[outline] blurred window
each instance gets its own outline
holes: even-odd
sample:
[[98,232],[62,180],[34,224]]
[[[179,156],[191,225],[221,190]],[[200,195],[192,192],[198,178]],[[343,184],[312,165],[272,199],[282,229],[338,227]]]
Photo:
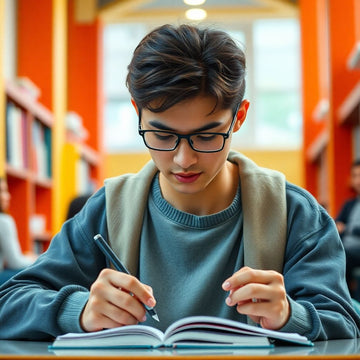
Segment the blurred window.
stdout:
[[[238,24],[222,25],[217,27],[228,31],[232,37],[242,45],[247,58],[247,90],[245,96],[251,101],[248,117],[243,126],[233,137],[233,148],[242,149],[296,149],[302,146],[301,101],[300,77],[301,79],[299,25],[297,19],[277,19],[275,20],[259,20],[239,26]],[[104,37],[104,78],[105,100],[105,115],[104,144],[107,152],[134,152],[146,150],[137,131],[137,116],[130,101],[130,96],[125,85],[126,72],[134,49],[146,33],[150,31],[151,27],[144,24],[114,24],[105,26]]]

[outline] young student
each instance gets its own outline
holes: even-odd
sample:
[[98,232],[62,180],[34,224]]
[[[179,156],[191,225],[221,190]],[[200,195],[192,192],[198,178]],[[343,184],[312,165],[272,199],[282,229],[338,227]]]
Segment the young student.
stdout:
[[6,179],[0,177],[0,284],[6,281],[18,272],[31,264],[35,261],[35,256],[29,255],[24,255],[21,250],[18,237],[18,234],[15,221],[11,215],[7,213],[10,205],[11,198]]
[[360,160],[356,160],[352,163],[351,170],[351,186],[355,193],[355,197],[348,200],[344,203],[342,208],[336,218],[336,225],[344,245],[346,257],[346,277],[349,288],[351,292],[354,290],[352,285],[353,279],[353,271],[356,267],[360,267]]
[[[243,98],[245,89],[245,57],[243,52],[225,32],[186,25],[177,26],[165,25],[150,32],[136,48],[128,70],[127,83],[139,121],[137,127],[153,159],[137,174],[130,174],[107,180],[104,187],[92,196],[80,213],[64,224],[47,251],[27,270],[16,276],[0,289],[0,338],[15,339],[47,339],[66,332],[88,332],[130,324],[141,323],[164,329],[175,320],[189,315],[214,315],[242,322],[252,321],[267,329],[295,332],[308,336],[312,340],[359,337],[359,318],[352,306],[345,280],[345,254],[334,222],[309,193],[285,181],[281,173],[261,168],[242,155],[230,150],[232,134],[240,130],[249,108],[249,102]],[[130,271],[131,275],[110,269],[105,257],[94,242],[92,237],[101,233]],[[160,322],[155,322],[146,312],[143,305],[155,306]]]

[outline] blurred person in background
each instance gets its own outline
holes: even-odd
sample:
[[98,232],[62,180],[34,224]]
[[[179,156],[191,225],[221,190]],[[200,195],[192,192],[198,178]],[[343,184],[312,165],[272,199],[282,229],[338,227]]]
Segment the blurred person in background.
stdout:
[[355,193],[355,197],[347,200],[343,205],[343,206],[335,220],[336,224],[338,230],[344,245],[346,256],[346,277],[350,292],[355,298],[358,297],[354,293],[356,287],[356,283],[354,283],[354,269],[360,266],[360,159],[353,161],[351,168],[350,177],[351,186]]
[[7,213],[10,205],[11,196],[9,192],[7,182],[4,178],[0,178],[0,283],[4,282],[21,270],[33,263],[36,258],[34,255],[24,255],[21,250],[19,242],[17,228],[13,217]]
[[69,205],[66,217],[66,220],[70,219],[76,215],[83,207],[87,201],[91,196],[91,194],[87,194],[85,195],[81,195],[74,198],[72,200]]

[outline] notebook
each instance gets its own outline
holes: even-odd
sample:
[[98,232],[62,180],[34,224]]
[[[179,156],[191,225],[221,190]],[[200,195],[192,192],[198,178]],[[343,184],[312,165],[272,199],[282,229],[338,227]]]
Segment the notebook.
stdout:
[[314,345],[305,337],[295,333],[288,333],[264,329],[260,327],[250,325],[226,319],[209,316],[192,316],[178,320],[172,324],[163,332],[153,327],[142,325],[131,325],[87,333],[70,333],[58,336],[49,348],[52,349],[102,349],[137,348],[158,348],[162,347],[183,348],[265,348],[272,347],[276,340],[292,344],[310,346]]

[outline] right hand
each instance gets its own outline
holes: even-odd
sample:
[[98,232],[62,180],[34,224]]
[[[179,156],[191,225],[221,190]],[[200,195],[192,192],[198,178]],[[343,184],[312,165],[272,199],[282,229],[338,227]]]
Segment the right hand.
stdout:
[[155,306],[156,302],[152,294],[152,289],[147,285],[141,283],[136,277],[110,269],[103,269],[99,275],[96,281],[92,284],[88,301],[84,308],[80,318],[80,324],[84,331],[89,332],[126,325],[136,324],[146,320],[146,312],[143,303],[151,307]]

